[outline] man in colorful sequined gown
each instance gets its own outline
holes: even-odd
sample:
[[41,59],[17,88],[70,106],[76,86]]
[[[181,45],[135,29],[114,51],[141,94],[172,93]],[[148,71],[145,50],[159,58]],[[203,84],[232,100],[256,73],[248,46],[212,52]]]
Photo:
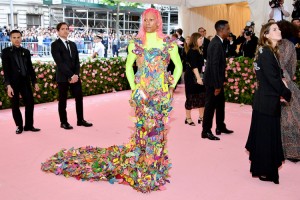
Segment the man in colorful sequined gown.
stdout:
[[[78,179],[94,181],[97,180],[106,180],[112,183],[117,182],[129,185],[135,189],[142,192],[148,192],[158,190],[163,190],[165,184],[168,180],[171,164],[169,160],[166,147],[167,137],[167,132],[165,126],[169,118],[169,113],[172,109],[171,105],[174,88],[182,73],[182,66],[176,43],[162,34],[162,19],[160,13],[156,10],[151,8],[144,11],[142,18],[142,24],[137,38],[130,42],[128,49],[128,54],[126,66],[126,73],[132,92],[130,104],[135,110],[135,130],[129,142],[123,145],[116,145],[106,148],[90,147],[90,146],[67,150],[62,150],[53,156],[42,165],[42,170],[54,173],[58,175],[71,176]],[[171,58],[175,65],[175,70],[173,76],[167,72],[167,67]],[[132,66],[136,60],[139,69],[135,75]]]

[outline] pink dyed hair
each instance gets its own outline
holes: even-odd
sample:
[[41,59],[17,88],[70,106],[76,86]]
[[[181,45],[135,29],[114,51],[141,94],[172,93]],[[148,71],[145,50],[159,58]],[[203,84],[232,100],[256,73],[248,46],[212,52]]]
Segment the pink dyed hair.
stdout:
[[163,24],[161,15],[159,11],[153,8],[149,8],[145,10],[142,15],[141,23],[138,35],[137,34],[137,38],[140,38],[142,40],[143,44],[145,44],[146,38],[146,31],[144,29],[144,19],[146,15],[146,14],[151,13],[155,15],[157,19],[158,24],[158,28],[156,32],[158,37],[163,39],[165,36],[162,31],[162,26]]

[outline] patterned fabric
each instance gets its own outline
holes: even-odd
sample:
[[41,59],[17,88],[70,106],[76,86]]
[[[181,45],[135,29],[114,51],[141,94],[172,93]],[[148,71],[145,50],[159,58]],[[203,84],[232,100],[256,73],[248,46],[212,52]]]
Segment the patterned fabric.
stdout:
[[281,115],[281,129],[282,141],[285,158],[294,159],[300,160],[300,91],[295,82],[291,81],[295,74],[297,62],[296,57],[296,53],[294,45],[290,41],[283,39],[279,46],[280,58],[280,62],[283,73],[288,86],[292,93],[292,98],[289,106],[282,106]]
[[172,76],[166,71],[170,58],[168,51],[173,45],[171,40],[165,38],[163,49],[154,48],[150,49],[144,49],[141,40],[136,39],[134,53],[139,56],[137,57],[138,70],[135,76],[136,90],[132,93],[132,97],[130,103],[135,109],[135,131],[130,140],[130,142],[124,145],[114,146],[107,148],[101,148],[88,146],[76,149],[74,148],[68,150],[64,149],[54,155],[41,166],[42,170],[67,177],[74,177],[79,180],[87,180],[91,181],[106,180],[112,183],[117,182],[129,185],[135,189],[144,193],[157,190],[161,190],[168,180],[169,169],[172,167],[167,154],[166,144],[167,140],[167,131],[164,126],[168,121],[169,117],[169,113],[172,109],[171,104],[172,100],[167,87],[172,84]]

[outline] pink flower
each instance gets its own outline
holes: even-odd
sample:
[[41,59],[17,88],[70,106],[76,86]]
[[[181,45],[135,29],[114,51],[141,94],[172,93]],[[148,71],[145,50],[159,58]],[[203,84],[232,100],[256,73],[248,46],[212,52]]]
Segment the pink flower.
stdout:
[[239,62],[235,62],[236,66],[239,67],[240,67],[240,66]]
[[244,60],[244,63],[247,64],[248,64],[248,60]]
[[1,71],[1,75],[4,75],[4,71],[2,69]]
[[124,77],[124,73],[123,73],[119,76]]
[[44,78],[44,74],[40,74],[39,73],[38,78],[42,78],[40,79]]
[[233,91],[234,87],[235,86],[230,86],[230,90],[231,88]]
[[0,106],[2,106],[3,105],[1,100],[0,102]]
[[229,60],[229,64],[232,64],[234,59],[235,58],[230,58]]

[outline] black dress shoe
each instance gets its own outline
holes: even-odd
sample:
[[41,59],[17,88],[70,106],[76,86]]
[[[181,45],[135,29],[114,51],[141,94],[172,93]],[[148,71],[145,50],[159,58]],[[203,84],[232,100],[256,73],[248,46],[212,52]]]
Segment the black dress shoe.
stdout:
[[61,123],[61,128],[63,128],[67,130],[73,129],[73,127],[68,123]]
[[266,176],[266,177],[261,176],[258,178],[262,181],[268,181],[276,183],[274,184],[279,184],[279,180],[278,179],[274,180]]
[[200,116],[198,119],[198,125],[199,123],[200,125],[203,120],[202,116],[201,118]]
[[228,130],[227,128],[220,129],[216,128],[216,135],[221,135],[221,133],[230,134],[234,132],[232,130]]
[[30,128],[24,127],[24,131],[28,131],[37,132],[41,130],[41,129],[33,127]]
[[187,124],[191,126],[195,126],[195,123],[193,121],[189,122],[188,121],[189,119],[192,120],[190,119],[192,118],[189,118],[185,119],[185,124]]
[[77,127],[78,126],[90,127],[94,125],[93,124],[88,122],[84,120],[80,121],[78,121],[77,123]]
[[206,138],[210,140],[219,140],[221,139],[215,136],[210,132],[205,132],[207,133],[202,132],[201,136],[202,138]]
[[16,130],[16,134],[21,134],[23,131],[23,127],[22,126],[18,126]]

